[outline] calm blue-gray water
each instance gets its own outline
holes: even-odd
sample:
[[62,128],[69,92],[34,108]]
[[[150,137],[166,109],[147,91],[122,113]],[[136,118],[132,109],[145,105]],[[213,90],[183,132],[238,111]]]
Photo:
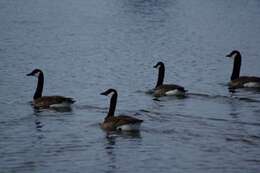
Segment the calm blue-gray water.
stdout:
[[[230,94],[227,85],[232,71],[233,61],[224,56],[234,49],[240,50],[243,59],[241,74],[260,76],[260,0],[220,0],[216,1],[198,0],[65,0],[0,0],[0,168],[1,173],[18,173],[37,172],[41,173],[60,172],[67,173],[98,172],[105,173],[124,172],[157,173],[182,172],[189,173],[214,172],[255,173],[260,171],[260,91],[242,89]],[[128,114],[144,120],[140,134],[107,134],[98,127],[106,115],[110,99],[98,94],[109,88],[116,88],[119,94],[116,114]],[[61,95],[73,97],[77,101],[73,106],[71,111],[59,112],[51,110],[35,111],[30,104],[37,82],[35,78],[24,76],[35,68],[42,69],[45,76],[44,95]],[[187,98],[166,97],[155,100],[146,91],[154,87],[157,79],[157,70],[153,68],[157,61],[165,61],[166,71],[165,81],[185,86],[188,91]]]

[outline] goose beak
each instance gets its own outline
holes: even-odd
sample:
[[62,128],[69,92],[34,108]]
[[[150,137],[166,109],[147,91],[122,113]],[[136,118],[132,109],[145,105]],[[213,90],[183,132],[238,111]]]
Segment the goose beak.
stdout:
[[28,73],[28,74],[25,75],[27,76],[33,76],[33,74],[32,73]]
[[101,92],[103,93],[100,93],[100,95],[106,95],[105,92]]
[[155,66],[154,64],[153,68],[157,68],[156,64]]
[[225,56],[230,58],[231,56],[232,55],[228,54]]

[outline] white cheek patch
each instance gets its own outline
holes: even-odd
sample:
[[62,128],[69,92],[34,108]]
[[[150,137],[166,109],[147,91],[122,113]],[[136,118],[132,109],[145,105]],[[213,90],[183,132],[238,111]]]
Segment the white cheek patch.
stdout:
[[111,97],[116,93],[112,92],[107,95],[110,97]]
[[230,57],[235,58],[237,55],[237,53],[235,53]]
[[40,73],[41,72],[38,72],[34,74],[35,77],[39,77]]

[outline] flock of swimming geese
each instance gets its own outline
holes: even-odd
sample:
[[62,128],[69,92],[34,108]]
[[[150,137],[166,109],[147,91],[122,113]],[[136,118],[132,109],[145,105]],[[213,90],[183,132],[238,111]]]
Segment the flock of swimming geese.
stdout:
[[[139,119],[129,116],[122,115],[114,116],[117,100],[118,95],[116,89],[109,89],[104,92],[100,95],[111,96],[110,105],[108,113],[104,120],[101,124],[101,128],[108,131],[138,131],[143,120]],[[44,81],[44,77],[43,72],[39,69],[35,69],[30,73],[26,76],[35,76],[38,78],[38,82],[37,87],[35,93],[33,97],[33,101],[32,103],[35,108],[47,108],[64,107],[68,107],[75,102],[72,98],[65,97],[61,96],[42,96],[43,87]],[[248,76],[240,76],[241,59],[241,55],[239,51],[235,50],[229,54],[225,56],[234,59],[233,70],[229,84],[229,88],[233,89],[240,88],[248,87],[255,88],[260,88],[260,77]],[[173,84],[163,84],[165,69],[163,62],[159,62],[153,67],[159,69],[157,84],[153,90],[153,95],[156,97],[171,95],[184,96],[187,91],[181,86]]]

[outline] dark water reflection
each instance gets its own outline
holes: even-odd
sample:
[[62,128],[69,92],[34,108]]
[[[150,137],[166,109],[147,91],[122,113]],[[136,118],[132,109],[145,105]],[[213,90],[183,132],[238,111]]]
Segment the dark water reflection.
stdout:
[[[231,73],[233,62],[224,57],[233,49],[241,50],[243,60],[241,74],[260,76],[259,66],[260,24],[259,0],[246,1],[242,0],[233,1],[152,0],[102,0],[76,1],[66,0],[61,2],[56,0],[35,1],[1,0],[0,5],[0,95],[0,172],[157,172],[165,173],[173,172],[258,172],[260,168],[260,122],[260,91],[243,89],[230,92],[227,85]],[[107,134],[99,128],[99,123],[103,121],[108,108],[108,99],[98,94],[108,88],[116,88],[119,94],[117,110],[118,114],[128,114],[144,120],[141,132],[136,134],[118,133]],[[61,95],[75,97],[76,103],[68,110],[35,110],[30,104],[35,87],[35,80],[24,76],[34,68],[41,68],[45,75],[44,95]],[[181,84],[189,91],[186,98],[167,97],[154,99],[149,93],[156,83],[157,73],[152,67],[159,60],[165,62],[166,68],[165,82]]]

